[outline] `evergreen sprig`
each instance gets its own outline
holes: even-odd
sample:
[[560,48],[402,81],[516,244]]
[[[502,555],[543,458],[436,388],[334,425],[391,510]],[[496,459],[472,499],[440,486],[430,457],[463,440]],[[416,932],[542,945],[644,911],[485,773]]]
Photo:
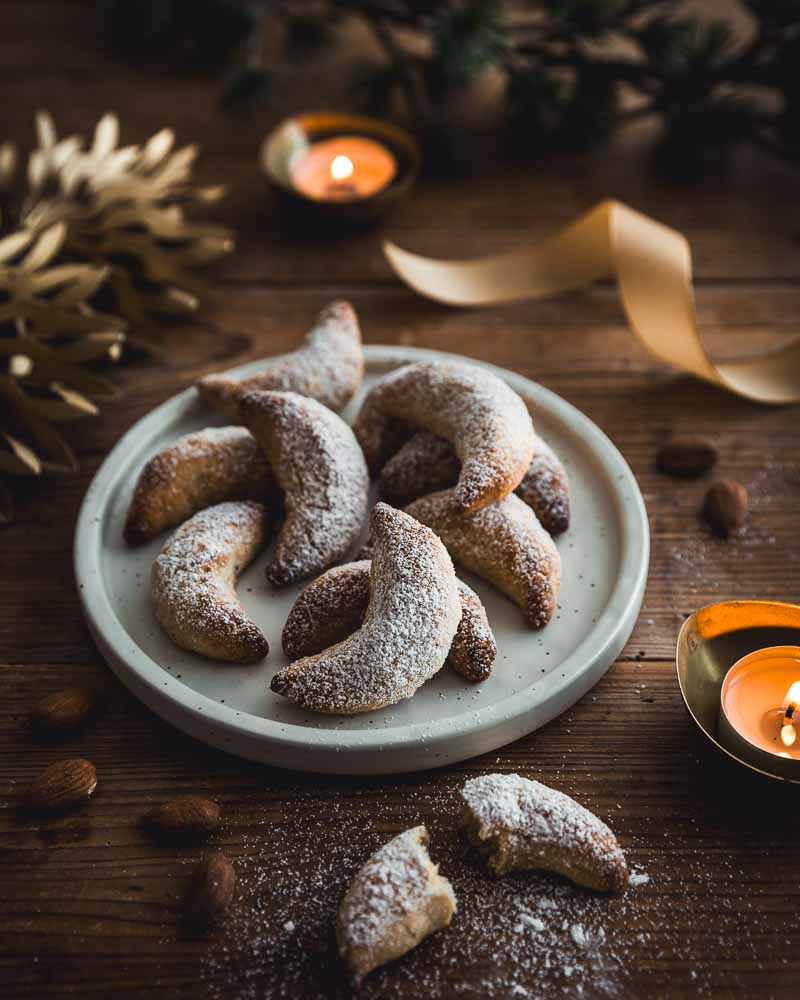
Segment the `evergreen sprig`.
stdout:
[[775,155],[800,162],[800,0],[739,0],[754,22],[751,37],[738,41],[730,24],[719,18],[702,18],[681,0],[536,0],[508,5],[498,0],[205,0],[144,0],[138,5],[122,0],[101,0],[111,36],[129,52],[182,52],[202,67],[234,67],[225,92],[226,103],[266,96],[274,68],[265,56],[265,39],[280,30],[287,50],[337,43],[337,28],[349,17],[366,21],[386,58],[359,75],[359,92],[371,110],[390,108],[396,93],[402,94],[409,117],[422,136],[435,136],[439,150],[469,149],[464,136],[454,135],[447,119],[447,101],[492,66],[505,78],[504,118],[519,149],[535,155],[555,149],[589,149],[607,140],[629,120],[650,117],[660,120],[662,162],[673,171],[694,175],[736,143],[748,140]]

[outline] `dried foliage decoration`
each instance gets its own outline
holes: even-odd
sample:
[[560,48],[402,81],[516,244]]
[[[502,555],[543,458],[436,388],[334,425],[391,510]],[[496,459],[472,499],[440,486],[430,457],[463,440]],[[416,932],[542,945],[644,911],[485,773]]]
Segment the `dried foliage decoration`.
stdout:
[[[0,475],[39,475],[47,468],[69,471],[76,469],[74,454],[55,425],[97,413],[96,401],[113,397],[117,391],[113,383],[86,365],[102,359],[117,360],[123,338],[123,320],[91,310],[87,303],[106,278],[106,269],[78,263],[53,263],[61,253],[67,230],[65,223],[57,223],[39,233],[23,228],[0,240]],[[0,477],[0,520],[11,519],[10,493]]]
[[192,145],[173,152],[174,134],[165,128],[142,146],[118,147],[118,118],[110,114],[100,120],[88,150],[77,136],[59,139],[49,114],[37,115],[38,146],[29,157],[23,193],[16,192],[18,154],[11,144],[0,145],[0,304],[0,523],[10,520],[13,512],[7,476],[38,475],[49,469],[68,471],[76,469],[75,457],[59,428],[59,424],[98,413],[97,403],[116,395],[116,387],[98,370],[106,362],[119,360],[125,338],[152,346],[159,340],[154,320],[160,315],[190,312],[197,308],[199,287],[193,269],[232,249],[231,235],[222,227],[194,222],[188,216],[192,206],[213,203],[225,194],[223,187],[194,187],[191,171],[198,151]]
[[159,340],[154,321],[158,316],[191,313],[197,308],[201,287],[192,271],[233,249],[231,233],[221,226],[193,221],[189,216],[193,206],[214,204],[226,194],[223,186],[194,186],[191,177],[198,150],[194,144],[174,151],[175,134],[169,128],[156,133],[142,146],[118,146],[119,126],[116,115],[106,114],[97,125],[91,147],[85,150],[77,137],[58,138],[51,116],[40,112],[36,121],[39,146],[31,155],[28,165],[29,192],[21,211],[21,224],[38,232],[60,221],[67,225],[65,249],[68,256],[110,269],[102,294],[104,306],[128,320],[131,340],[154,344]]

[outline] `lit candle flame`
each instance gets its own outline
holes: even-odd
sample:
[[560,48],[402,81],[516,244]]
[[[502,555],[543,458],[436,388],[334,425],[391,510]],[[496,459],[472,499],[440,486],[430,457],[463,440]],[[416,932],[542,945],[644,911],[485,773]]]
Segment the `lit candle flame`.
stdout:
[[783,723],[780,733],[781,740],[784,746],[789,747],[793,746],[797,738],[797,731],[794,724],[794,719],[800,700],[800,680],[792,684],[787,693],[782,710],[783,714]]
[[784,706],[795,706],[800,700],[800,681],[795,681],[790,687],[788,691],[784,702]]
[[339,182],[343,181],[350,177],[354,171],[354,166],[350,158],[344,155],[338,155],[333,158],[330,167],[330,172],[334,181]]

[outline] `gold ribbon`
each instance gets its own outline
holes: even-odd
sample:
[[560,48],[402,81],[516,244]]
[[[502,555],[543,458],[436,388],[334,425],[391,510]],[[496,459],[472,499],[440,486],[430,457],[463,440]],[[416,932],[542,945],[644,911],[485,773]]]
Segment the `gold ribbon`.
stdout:
[[759,357],[715,364],[704,348],[698,328],[694,302],[690,245],[682,234],[616,201],[605,200],[537,247],[470,261],[435,260],[410,253],[391,243],[384,244],[384,252],[397,274],[419,294],[452,306],[484,306],[524,299],[539,299],[616,275],[628,322],[640,340],[655,357],[749,399],[764,403],[780,404],[800,401],[800,340]]

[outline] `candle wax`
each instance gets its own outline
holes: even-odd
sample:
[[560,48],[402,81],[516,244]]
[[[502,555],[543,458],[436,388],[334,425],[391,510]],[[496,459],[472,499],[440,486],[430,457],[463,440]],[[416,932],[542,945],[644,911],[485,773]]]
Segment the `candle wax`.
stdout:
[[[387,186],[397,173],[397,162],[393,153],[383,144],[375,140],[355,135],[342,135],[314,143],[296,153],[289,166],[290,178],[296,191],[316,201],[350,201],[363,199],[375,194]],[[352,171],[344,177],[337,168],[346,161],[336,160],[343,157],[352,165]]]
[[[741,659],[731,668],[724,679],[721,691],[722,708],[729,722],[742,737],[755,746],[770,753],[800,760],[800,738],[791,746],[784,745],[780,735],[783,718],[782,708],[791,685],[800,680],[800,648],[794,656],[790,649],[778,647],[756,651]],[[797,720],[800,726],[800,715]]]

